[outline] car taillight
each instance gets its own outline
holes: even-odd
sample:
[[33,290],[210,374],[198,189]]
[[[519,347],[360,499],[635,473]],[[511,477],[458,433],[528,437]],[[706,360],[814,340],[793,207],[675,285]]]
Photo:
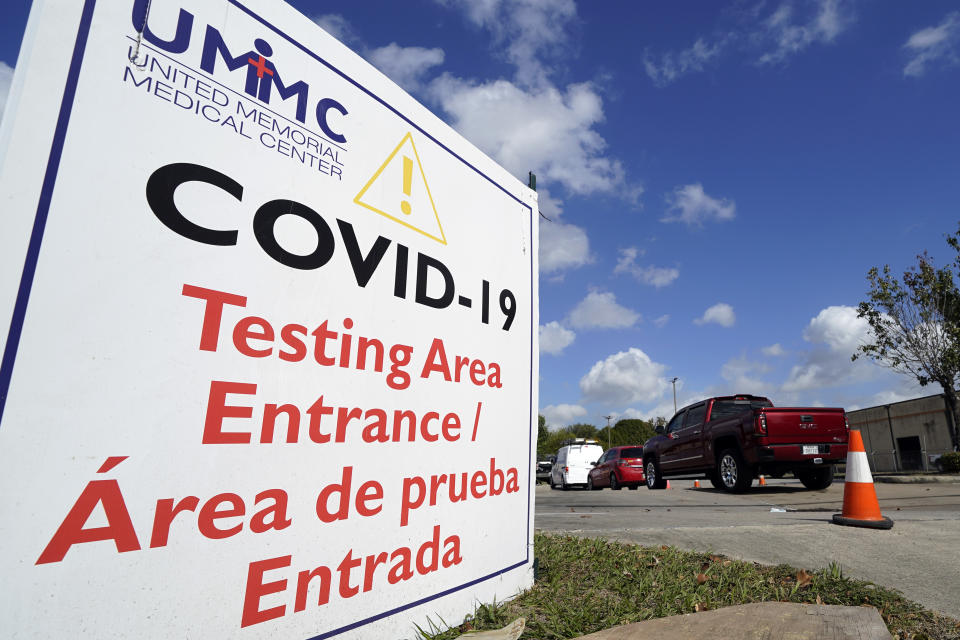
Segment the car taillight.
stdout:
[[756,425],[756,433],[760,435],[767,435],[767,428],[766,417],[764,413],[760,413],[757,418]]
[[845,429],[848,431],[850,430],[850,426],[846,414],[844,414]]
[[626,460],[620,459],[622,460],[618,460],[617,465],[618,466],[629,466],[631,463],[627,460]]

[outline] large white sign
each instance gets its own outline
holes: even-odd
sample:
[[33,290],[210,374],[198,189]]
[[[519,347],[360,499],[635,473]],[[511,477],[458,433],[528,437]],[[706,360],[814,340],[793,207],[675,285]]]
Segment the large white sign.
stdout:
[[457,623],[480,602],[509,597],[532,583],[532,466],[537,374],[536,196],[356,55],[284,3],[264,0],[45,0],[34,3],[0,135],[0,319],[4,328],[0,376],[0,570],[5,584],[0,612],[5,637],[218,637],[241,638],[411,637],[415,624]]

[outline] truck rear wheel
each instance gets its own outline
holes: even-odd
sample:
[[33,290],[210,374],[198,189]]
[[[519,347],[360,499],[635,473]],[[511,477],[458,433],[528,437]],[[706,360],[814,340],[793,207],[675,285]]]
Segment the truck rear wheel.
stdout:
[[733,493],[741,493],[746,491],[752,483],[752,473],[745,463],[738,449],[727,449],[721,453],[717,461],[717,467],[716,474],[723,490]]
[[816,469],[797,471],[796,476],[807,489],[814,490],[822,490],[827,488],[833,483],[834,469],[832,464],[825,467]]
[[666,489],[666,481],[662,478],[658,462],[656,458],[650,457],[646,463],[645,476],[648,489]]

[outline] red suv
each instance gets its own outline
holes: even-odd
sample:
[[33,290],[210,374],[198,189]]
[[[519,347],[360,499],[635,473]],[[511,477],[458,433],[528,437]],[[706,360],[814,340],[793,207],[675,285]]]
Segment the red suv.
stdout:
[[645,483],[645,479],[643,467],[643,448],[637,445],[612,447],[604,453],[588,474],[587,487],[591,490],[596,490],[608,486],[612,489],[618,490],[625,486],[632,490]]

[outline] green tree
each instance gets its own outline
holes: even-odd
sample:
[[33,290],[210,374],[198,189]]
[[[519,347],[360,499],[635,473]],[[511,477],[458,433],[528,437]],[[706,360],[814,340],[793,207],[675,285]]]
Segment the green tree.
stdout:
[[538,454],[545,455],[552,455],[557,453],[558,449],[562,446],[564,441],[578,438],[595,439],[599,441],[598,432],[594,425],[579,423],[553,432],[549,432],[542,442],[538,441]]
[[958,253],[952,266],[936,268],[926,251],[917,257],[917,265],[909,267],[900,279],[892,275],[889,265],[871,269],[867,277],[870,284],[869,299],[858,305],[858,317],[866,319],[872,331],[871,342],[860,345],[852,356],[853,361],[863,356],[875,363],[916,379],[922,387],[933,382],[940,385],[949,410],[949,430],[954,450],[960,450],[957,432],[959,414],[956,387],[960,373],[960,295],[953,270],[960,270],[960,228],[955,235],[947,237],[947,241]]
[[647,440],[655,435],[654,427],[650,422],[639,419],[621,419],[615,425],[612,433],[614,446],[638,444],[641,445]]
[[576,438],[596,439],[598,434],[596,426],[584,423],[577,423],[567,428]]
[[538,424],[537,447],[538,456],[549,452],[543,449],[550,434],[549,430],[547,429],[544,416],[538,414]]
[[653,423],[639,419],[620,419],[608,430],[607,426],[598,430],[596,437],[599,443],[605,447],[609,446],[642,445],[646,440],[655,435]]
[[541,452],[546,455],[553,455],[557,453],[558,449],[562,446],[562,442],[575,437],[573,433],[567,429],[563,429],[549,433],[543,444],[543,448]]

